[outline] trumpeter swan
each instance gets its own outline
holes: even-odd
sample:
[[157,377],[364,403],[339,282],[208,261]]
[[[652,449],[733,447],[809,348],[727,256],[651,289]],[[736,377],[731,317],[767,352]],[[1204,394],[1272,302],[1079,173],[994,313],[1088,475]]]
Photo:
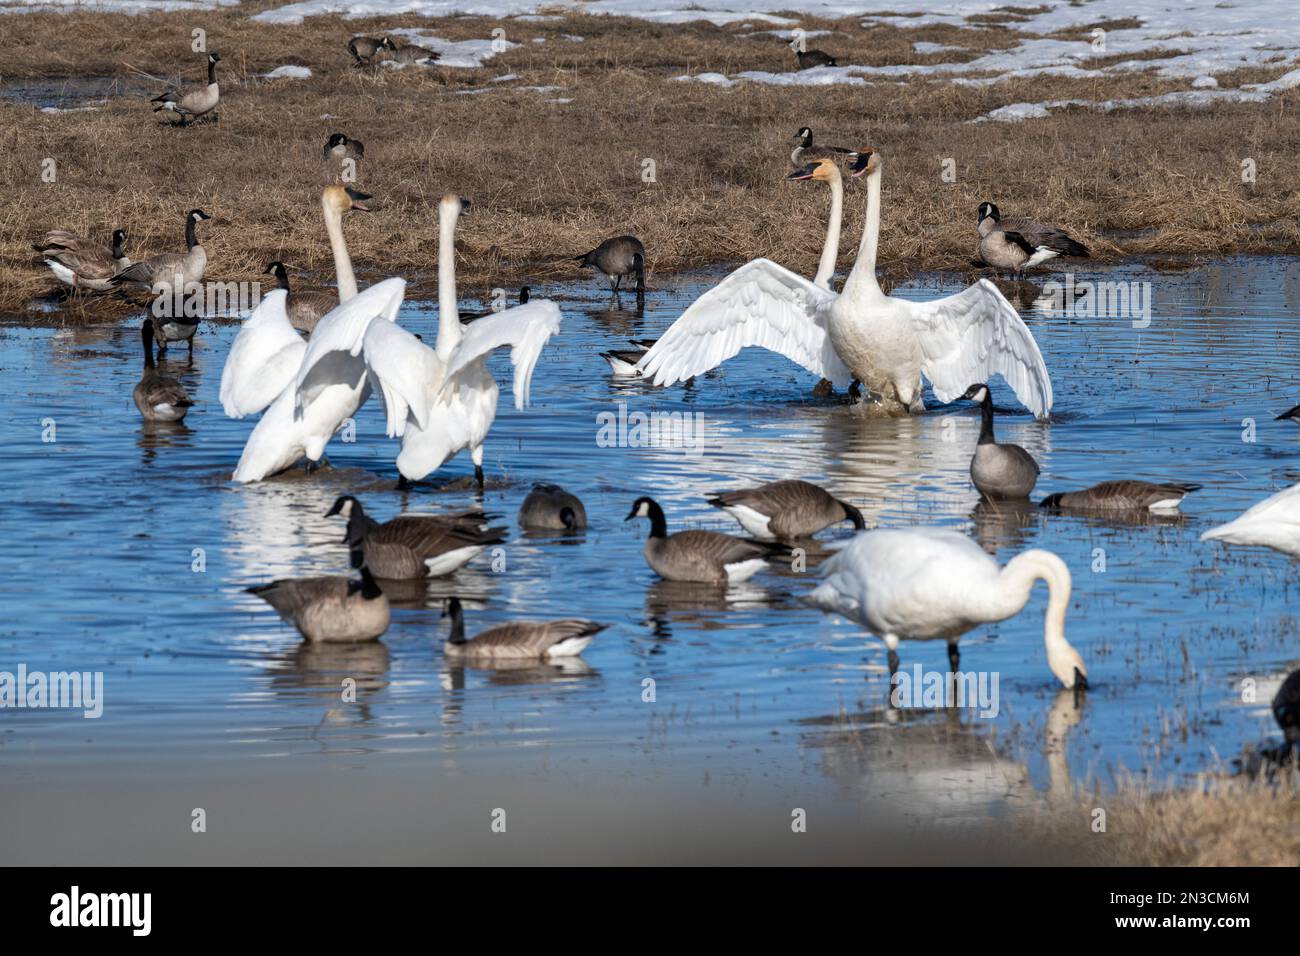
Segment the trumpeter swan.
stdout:
[[404,484],[427,476],[460,451],[469,448],[479,486],[483,487],[483,444],[496,416],[499,388],[485,363],[493,350],[510,345],[515,406],[520,410],[528,405],[532,375],[544,344],[559,328],[562,316],[557,305],[549,300],[536,300],[479,318],[466,327],[459,321],[454,264],[454,234],[457,221],[468,202],[449,194],[439,204],[439,329],[435,351],[401,328],[378,323],[368,328],[357,344],[383,396],[387,412],[388,435],[403,439],[396,463]]
[[901,640],[947,640],[951,671],[958,671],[960,636],[978,625],[1008,619],[1024,609],[1037,579],[1045,581],[1050,591],[1043,632],[1049,668],[1066,688],[1087,688],[1087,670],[1081,657],[1065,636],[1065,621],[1072,585],[1069,569],[1055,553],[1036,549],[1020,553],[1003,567],[966,536],[944,529],[918,528],[866,531],[826,562],[824,581],[809,597],[813,604],[862,625],[880,636],[888,648],[891,676],[898,668],[897,646]]
[[1257,503],[1235,520],[1208,530],[1201,535],[1201,540],[1220,540],[1227,544],[1258,545],[1275,549],[1300,558],[1300,482]]
[[953,296],[919,303],[884,295],[874,275],[880,224],[881,161],[878,153],[864,148],[868,189],[866,223],[855,264],[839,296],[764,258],[738,268],[686,310],[642,360],[640,368],[660,386],[707,372],[747,347],[758,346],[777,352],[842,388],[855,378],[892,409],[917,410],[921,407],[921,376],[928,378],[941,402],[957,399],[973,381],[986,381],[996,374],[1005,378],[1021,402],[1041,419],[1051,410],[1052,390],[1047,370],[1031,332],[993,284],[984,280]]

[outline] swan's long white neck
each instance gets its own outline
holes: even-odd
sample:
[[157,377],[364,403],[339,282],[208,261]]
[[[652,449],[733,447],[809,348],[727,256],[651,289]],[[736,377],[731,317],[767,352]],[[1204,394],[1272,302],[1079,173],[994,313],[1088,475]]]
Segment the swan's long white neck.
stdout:
[[841,295],[855,301],[869,301],[883,296],[875,275],[881,212],[881,173],[880,160],[876,158],[877,167],[867,176],[867,203],[865,224],[856,260]]
[[1076,650],[1065,637],[1065,619],[1072,591],[1072,579],[1068,567],[1056,554],[1040,549],[1031,549],[1012,559],[1001,572],[1000,580],[1003,597],[1018,610],[1024,607],[1037,580],[1045,581],[1050,592],[1044,623],[1044,641],[1050,669],[1068,687],[1073,685],[1075,668],[1086,674],[1082,661]]
[[460,211],[459,203],[444,203],[439,205],[439,331],[436,349],[438,357],[444,361],[448,360],[463,337],[463,329],[458,316],[454,261],[454,231]]
[[817,272],[814,278],[814,284],[830,290],[837,261],[843,214],[843,182],[838,170],[833,168],[832,177],[830,181],[832,200],[828,228]]
[[345,241],[342,226],[342,214],[329,203],[328,198],[323,198],[322,203],[325,222],[334,259],[340,303],[347,301],[358,294],[358,287]]

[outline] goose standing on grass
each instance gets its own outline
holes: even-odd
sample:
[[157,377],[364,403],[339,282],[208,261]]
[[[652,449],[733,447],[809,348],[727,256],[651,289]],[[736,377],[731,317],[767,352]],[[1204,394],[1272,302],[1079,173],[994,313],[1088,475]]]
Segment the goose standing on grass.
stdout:
[[104,246],[63,230],[51,230],[42,241],[33,244],[33,249],[42,254],[43,262],[61,282],[75,289],[102,292],[111,290],[113,277],[132,263],[122,250],[127,236],[123,229],[114,229],[111,246]]
[[413,63],[427,63],[437,61],[441,55],[430,49],[411,43],[403,43],[399,46],[387,36],[383,41],[383,49],[379,56],[379,60],[396,62],[400,64]]
[[390,48],[390,42],[386,37],[379,39],[363,36],[355,36],[348,42],[347,49],[354,59],[354,66],[362,66],[369,65],[377,53]]
[[970,475],[976,488],[987,500],[1028,498],[1040,473],[1039,465],[1025,449],[1018,445],[996,442],[994,434],[994,414],[990,391],[985,383],[970,386],[962,398],[979,404],[981,408],[981,427],[976,450],[970,463]]
[[829,146],[814,146],[813,133],[809,127],[803,127],[793,136],[796,145],[791,154],[791,167],[797,170],[823,159],[828,159],[838,162],[845,162],[849,157],[854,155],[854,151],[843,147]]
[[720,493],[709,496],[709,503],[731,515],[749,535],[761,541],[792,540],[810,537],[832,525],[847,520],[859,531],[866,530],[866,523],[859,509],[844,501],[835,498],[817,485],[801,480],[779,480],[748,489]]
[[918,528],[864,532],[826,562],[824,582],[811,593],[810,602],[826,611],[839,614],[879,635],[887,646],[891,679],[899,664],[897,648],[901,640],[946,640],[951,671],[958,671],[960,656],[958,645],[961,635],[981,624],[1007,620],[1025,608],[1036,580],[1045,580],[1050,594],[1043,628],[1048,667],[1066,688],[1087,689],[1087,670],[1079,653],[1065,638],[1065,618],[1073,585],[1069,569],[1056,554],[1038,549],[1023,552],[1002,567],[972,540],[951,530]]
[[278,288],[265,295],[243,323],[229,351],[221,376],[219,396],[227,417],[237,419],[260,412],[274,401],[294,380],[307,348],[306,343],[291,324],[286,309],[287,291]]
[[1235,520],[1208,530],[1202,534],[1200,540],[1218,540],[1228,544],[1265,546],[1300,558],[1300,484],[1296,484],[1273,495],[1254,505]]
[[515,407],[521,410],[528,405],[532,374],[545,344],[559,328],[562,316],[554,301],[538,300],[486,316],[467,326],[459,321],[454,262],[454,233],[459,216],[471,203],[449,193],[439,203],[439,327],[436,349],[431,349],[410,333],[393,324],[375,323],[351,347],[362,351],[365,362],[384,397],[388,436],[402,439],[396,462],[401,477],[399,488],[424,478],[462,450],[469,449],[479,489],[484,488],[483,446],[496,416],[500,388],[485,364],[492,351],[510,345]]
[[185,295],[202,280],[207,264],[207,254],[197,238],[196,228],[198,223],[212,218],[202,210],[196,208],[187,213],[185,233],[187,253],[164,253],[144,259],[125,268],[110,278],[109,283],[115,287],[125,287],[146,291],[164,300],[165,312],[172,313],[160,318],[157,329],[159,351],[164,351],[170,342],[186,341],[191,352],[200,317],[185,314]]
[[790,547],[773,543],[762,543],[707,530],[688,530],[669,535],[663,509],[650,497],[636,499],[626,520],[642,517],[649,519],[651,526],[644,553],[648,566],[664,579],[671,581],[717,584],[734,584],[743,582],[768,566],[769,558],[790,554]]
[[346,495],[338,498],[324,517],[339,515],[348,519],[344,543],[350,547],[353,567],[368,567],[374,575],[382,579],[405,580],[446,576],[459,569],[488,547],[505,542],[504,527],[489,528],[487,516],[480,510],[451,515],[401,515],[381,524],[368,516],[355,496]]
[[633,236],[625,235],[607,239],[595,248],[575,258],[580,264],[580,268],[593,266],[606,276],[612,292],[619,291],[622,279],[629,276],[634,277],[636,282],[635,290],[639,295],[645,291],[644,279],[645,249],[640,240]]
[[447,600],[444,615],[451,618],[451,632],[444,646],[444,653],[450,659],[483,662],[531,660],[547,661],[552,659],[577,656],[590,644],[596,634],[609,626],[582,619],[566,619],[547,621],[521,621],[507,623],[488,628],[468,640],[465,635],[462,604],[457,597]]
[[222,58],[218,53],[213,52],[208,54],[207,60],[208,80],[206,86],[183,89],[171,89],[150,101],[157,104],[154,108],[154,112],[165,111],[175,114],[179,118],[181,126],[188,126],[196,120],[210,114],[216,119],[215,109],[219,102],[220,94],[215,74],[216,65]]
[[993,267],[1008,270],[1019,277],[1023,271],[1051,258],[1063,255],[1088,258],[1088,249],[1059,228],[1028,219],[1002,219],[998,207],[990,202],[982,202],[978,208],[979,253],[984,262]]
[[344,576],[320,576],[279,580],[245,589],[268,603],[308,641],[323,643],[376,641],[387,629],[390,622],[390,603],[367,568],[362,567],[360,581]]
[[142,326],[141,335],[144,351],[144,371],[133,391],[133,400],[146,421],[179,422],[184,418],[193,403],[178,380],[159,371],[156,366],[153,353],[154,327],[152,319],[146,318]]
[[1116,480],[1104,482],[1081,491],[1052,494],[1044,498],[1039,506],[1045,509],[1070,510],[1089,512],[1147,512],[1168,514],[1177,511],[1185,496],[1200,489],[1202,485],[1190,483],[1153,483],[1135,480]]
[[548,483],[535,483],[522,504],[517,517],[520,527],[529,530],[542,530],[573,531],[587,528],[587,516],[581,500],[557,485]]
[[807,50],[803,49],[804,42],[802,37],[797,37],[788,44],[792,51],[796,54],[799,70],[804,70],[824,66],[834,67],[838,65],[836,59],[829,54],[819,49]]
[[[929,379],[939,401],[954,401],[971,383],[1000,374],[1034,415],[1044,419],[1052,406],[1052,391],[1047,369],[1031,332],[993,284],[984,280],[953,296],[922,302],[886,296],[874,276],[880,227],[881,161],[874,149],[858,150],[867,178],[867,218],[856,261],[839,296],[764,258],[740,267],[689,307],[640,362],[641,371],[657,385],[667,385],[707,372],[747,347],[759,346],[779,353],[841,388],[856,378],[890,411],[922,411],[922,375]],[[822,160],[819,169],[835,165]]]
[[291,289],[285,265],[278,260],[267,264],[264,274],[272,274],[276,277],[278,288],[285,291],[286,295],[284,308],[292,328],[300,332],[310,334],[320,319],[340,302],[335,294],[322,290],[297,290]]

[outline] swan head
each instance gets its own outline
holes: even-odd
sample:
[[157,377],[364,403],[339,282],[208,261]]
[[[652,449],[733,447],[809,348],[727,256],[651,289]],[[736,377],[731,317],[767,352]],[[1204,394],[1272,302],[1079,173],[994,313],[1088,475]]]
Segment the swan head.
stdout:
[[989,397],[989,391],[986,384],[982,383],[978,383],[970,386],[967,390],[960,398],[981,404]]
[[813,141],[813,137],[811,129],[807,127],[801,127],[793,138],[794,142],[805,148],[810,147]]
[[808,164],[789,174],[786,178],[793,181],[804,180],[813,180],[823,182],[830,182],[840,178],[839,171],[832,160],[824,158]]
[[329,209],[340,215],[352,211],[370,212],[369,207],[364,203],[373,197],[349,186],[335,184],[326,188],[322,197],[323,204]]
[[1066,689],[1084,690],[1088,688],[1087,670],[1082,658],[1076,649],[1067,643],[1048,646],[1048,666]]
[[864,147],[850,154],[850,163],[851,175],[856,178],[861,176],[874,174],[879,171],[881,164],[880,154],[871,147]]
[[986,219],[992,219],[995,223],[1000,221],[1000,212],[997,206],[991,202],[985,201],[979,205],[977,213],[977,223],[981,223]]

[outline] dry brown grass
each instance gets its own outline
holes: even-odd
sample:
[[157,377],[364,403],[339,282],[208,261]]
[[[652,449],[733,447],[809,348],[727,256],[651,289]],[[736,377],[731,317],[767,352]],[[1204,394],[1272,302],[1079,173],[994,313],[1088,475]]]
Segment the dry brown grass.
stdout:
[[[654,273],[768,257],[810,272],[819,253],[828,198],[819,186],[784,181],[791,134],[808,124],[826,141],[876,146],[886,160],[883,260],[893,278],[918,268],[968,268],[974,252],[974,211],[981,199],[996,198],[1006,214],[1050,214],[1106,259],[1129,253],[1300,251],[1300,196],[1294,184],[1297,90],[1264,104],[1219,106],[1205,111],[1147,110],[1102,114],[1079,108],[1019,125],[967,121],[1012,102],[1153,95],[1187,86],[1147,72],[1085,80],[1046,77],[970,87],[932,80],[816,88],[744,84],[727,89],[670,79],[686,72],[792,69],[791,52],[775,37],[738,35],[765,27],[670,26],[579,16],[543,23],[504,21],[508,39],[524,42],[479,70],[354,71],[343,45],[351,34],[414,26],[451,39],[485,38],[498,22],[481,18],[357,20],[317,17],[291,29],[250,23],[247,17],[268,4],[255,2],[233,10],[136,18],[82,14],[5,16],[7,76],[170,74],[181,69],[189,83],[201,76],[200,58],[188,52],[189,29],[204,26],[211,48],[223,53],[221,122],[187,129],[161,128],[142,99],[114,99],[98,112],[46,114],[1,99],[0,309],[14,309],[52,284],[27,245],[43,228],[55,224],[105,235],[115,224],[128,228],[133,256],[180,248],[183,213],[197,205],[218,217],[202,233],[213,279],[253,279],[270,258],[328,277],[330,265],[317,199],[327,174],[318,149],[331,130],[342,129],[367,144],[360,185],[375,196],[376,213],[348,221],[349,242],[363,278],[399,272],[427,292],[434,264],[436,198],[452,190],[475,199],[474,213],[463,222],[461,271],[469,291],[579,275],[570,257],[621,231],[646,241]],[[910,44],[923,39],[985,52],[1013,45],[1005,27],[862,27],[854,20],[803,25],[839,31],[817,41],[844,61],[877,65],[918,61]],[[265,82],[258,75],[287,62],[311,67],[312,79]],[[851,261],[863,191],[851,188],[844,261]],[[505,72],[522,78],[484,93],[461,95]],[[58,183],[42,184],[39,174],[45,156],[59,162]],[[1149,230],[1121,247],[1105,237],[1119,230]],[[1240,162],[1255,159],[1257,183],[1241,184]],[[941,181],[943,159],[956,160],[957,183]],[[657,163],[657,183],[640,179],[646,157]],[[550,95],[522,90],[526,84],[563,87]],[[1256,81],[1281,74],[1280,69],[1256,71]]]

